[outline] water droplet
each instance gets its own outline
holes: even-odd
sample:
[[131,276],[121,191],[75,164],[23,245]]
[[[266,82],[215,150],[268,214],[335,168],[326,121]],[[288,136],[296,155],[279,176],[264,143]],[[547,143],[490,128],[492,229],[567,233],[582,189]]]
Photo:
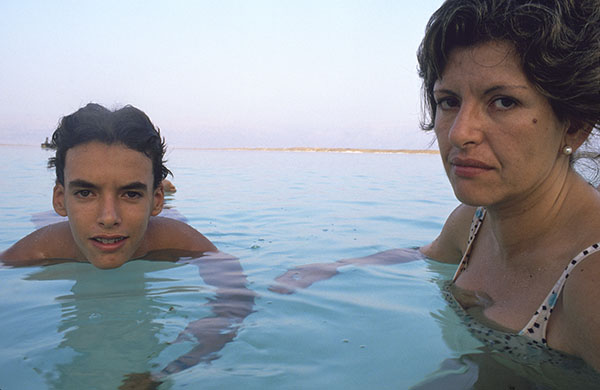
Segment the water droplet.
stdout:
[[101,318],[102,316],[101,314],[97,313],[93,313],[91,314],[90,314],[88,318],[91,320],[96,320]]

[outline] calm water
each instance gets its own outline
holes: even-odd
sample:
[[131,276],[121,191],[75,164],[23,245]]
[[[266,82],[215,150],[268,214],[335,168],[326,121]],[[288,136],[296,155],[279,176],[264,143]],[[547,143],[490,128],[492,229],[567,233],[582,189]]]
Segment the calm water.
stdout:
[[[292,295],[279,295],[267,290],[274,278],[295,265],[362,256],[393,248],[421,246],[436,237],[447,215],[457,205],[436,155],[340,154],[314,153],[197,151],[176,149],[168,157],[178,191],[167,203],[186,217],[190,224],[210,238],[221,250],[239,258],[252,288],[258,295],[254,313],[247,317],[235,340],[220,351],[220,357],[209,364],[201,364],[170,377],[160,389],[347,389],[470,388],[479,377],[495,373],[500,383],[479,388],[545,388],[562,388],[560,384],[533,387],[543,367],[506,362],[473,338],[440,294],[441,281],[450,277],[454,267],[424,260],[391,266],[344,267],[340,275]],[[0,389],[117,389],[125,374],[157,370],[196,345],[191,342],[172,343],[190,321],[212,315],[206,304],[215,293],[202,281],[195,266],[168,263],[137,261],[116,270],[102,271],[85,264],[64,264],[43,268],[0,269]],[[34,229],[31,215],[50,209],[54,175],[44,167],[51,153],[32,147],[0,147],[1,180],[0,251]]]

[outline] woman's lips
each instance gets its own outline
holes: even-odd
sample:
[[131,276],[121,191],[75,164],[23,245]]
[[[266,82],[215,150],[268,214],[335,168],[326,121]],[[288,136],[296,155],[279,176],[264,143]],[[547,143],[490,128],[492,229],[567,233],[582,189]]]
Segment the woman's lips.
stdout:
[[465,159],[456,157],[450,160],[451,170],[456,176],[468,178],[474,177],[489,171],[493,169],[492,167],[478,160],[474,159]]

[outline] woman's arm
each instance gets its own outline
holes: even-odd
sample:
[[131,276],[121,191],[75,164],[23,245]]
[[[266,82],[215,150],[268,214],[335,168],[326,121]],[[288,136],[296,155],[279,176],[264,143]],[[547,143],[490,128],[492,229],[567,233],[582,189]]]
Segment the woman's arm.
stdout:
[[298,289],[305,288],[319,281],[328,279],[336,275],[340,267],[347,265],[388,265],[402,263],[422,259],[426,257],[442,262],[453,263],[459,263],[468,238],[469,227],[475,211],[474,207],[461,205],[454,210],[447,220],[438,238],[431,243],[421,248],[394,249],[359,258],[345,259],[329,263],[316,263],[298,266],[275,278],[276,283],[268,289],[279,294],[291,294]]
[[408,262],[425,258],[421,252],[416,248],[408,249],[394,249],[359,258],[345,259],[329,263],[317,263],[302,265],[289,270],[275,279],[276,283],[269,288],[271,291],[282,294],[293,294],[297,289],[306,288],[318,281],[329,279],[338,273],[338,268],[347,265],[388,265]]
[[476,208],[471,206],[467,206],[461,204],[453,211],[447,219],[438,237],[431,243],[420,248],[420,251],[427,257],[440,262],[455,264],[459,263],[466,247],[470,227]]

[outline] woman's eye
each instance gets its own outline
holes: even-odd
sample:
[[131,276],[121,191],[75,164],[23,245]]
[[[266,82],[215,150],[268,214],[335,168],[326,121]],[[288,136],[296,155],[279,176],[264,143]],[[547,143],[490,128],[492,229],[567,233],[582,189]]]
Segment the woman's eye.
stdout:
[[513,99],[509,98],[499,98],[493,101],[495,108],[502,109],[508,109],[513,107],[516,103]]
[[460,104],[458,100],[459,99],[448,97],[450,98],[444,98],[440,99],[437,101],[437,105],[443,110],[447,110],[455,108],[459,106]]

